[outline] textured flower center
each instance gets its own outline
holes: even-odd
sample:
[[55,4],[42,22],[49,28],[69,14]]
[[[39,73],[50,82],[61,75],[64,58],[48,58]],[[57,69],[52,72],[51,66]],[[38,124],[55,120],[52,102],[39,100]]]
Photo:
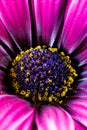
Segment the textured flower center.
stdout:
[[77,76],[76,71],[71,65],[71,62],[70,57],[65,55],[64,52],[59,52],[57,48],[48,48],[45,46],[38,46],[35,48],[31,48],[28,50],[20,52],[13,61],[12,63],[12,67],[10,70],[10,76],[12,79],[12,86],[16,94],[20,95],[30,101],[37,104],[46,103],[51,103],[53,104],[54,102],[61,103],[63,102],[63,98],[67,96],[67,92],[72,90],[73,89],[72,84],[74,82],[74,78]]

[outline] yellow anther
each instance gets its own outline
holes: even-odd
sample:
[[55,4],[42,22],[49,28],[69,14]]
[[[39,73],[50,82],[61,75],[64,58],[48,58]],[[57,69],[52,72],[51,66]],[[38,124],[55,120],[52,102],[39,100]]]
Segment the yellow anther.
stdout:
[[12,73],[14,73],[14,68],[11,68],[10,71]]
[[33,79],[34,83],[38,80],[36,79],[37,78]]
[[64,86],[67,82],[66,79],[65,81],[64,79]]
[[10,74],[12,77],[12,78],[16,78],[16,76],[17,76],[15,72],[14,72]]
[[21,71],[25,70],[24,69],[24,67],[20,67]]
[[41,46],[38,46],[34,49],[36,50],[40,50],[41,48]]
[[69,56],[65,56],[65,60],[69,61],[70,57]]
[[58,101],[57,97],[53,97],[54,101],[58,102]]
[[71,67],[73,66],[70,66],[68,67],[71,73],[73,73],[75,70]]
[[21,56],[17,55],[15,59],[16,59],[17,62],[20,60]]
[[48,48],[49,51],[53,52],[57,52],[59,50],[56,48]]
[[20,93],[20,95],[26,95],[26,91],[25,90],[21,90]]
[[20,54],[23,55],[24,53],[24,51],[21,51]]
[[40,87],[43,87],[44,85],[44,83],[40,83]]
[[34,49],[32,47],[28,50],[32,51]]
[[34,55],[30,53],[29,56],[30,57],[32,57]]
[[61,97],[64,97],[66,95],[66,91],[64,91],[61,93]]
[[26,53],[29,53],[30,51],[31,50],[26,50]]
[[73,83],[74,81],[74,79],[70,76],[69,75],[68,79],[70,83]]
[[15,59],[14,59],[12,63],[12,66],[15,66],[17,62]]
[[62,104],[63,102],[63,100],[61,100],[60,99],[59,104]]
[[57,97],[60,97],[60,93],[58,91],[56,94]]
[[63,89],[63,91],[67,92],[68,90],[67,86],[64,86]]
[[20,65],[23,66],[25,64],[22,62],[20,62]]
[[46,92],[43,94],[47,97],[48,96],[48,92]]
[[67,81],[67,86],[70,87],[71,86],[71,82],[69,81]]
[[40,102],[42,99],[41,95],[42,94],[38,93],[38,98]]
[[30,72],[26,72],[26,76],[30,76]]
[[60,52],[61,55],[64,56],[65,56],[65,53],[64,52]]
[[31,93],[30,90],[27,90],[25,97],[29,97]]
[[17,89],[18,87],[19,89],[19,85],[17,81],[15,82],[13,82],[13,87]]
[[76,78],[78,75],[76,72],[72,74],[75,76]]
[[52,102],[53,98],[53,95],[51,95],[48,99],[49,102]]
[[26,78],[25,81],[28,82],[29,82],[29,78]]
[[48,83],[52,83],[52,79],[48,78]]

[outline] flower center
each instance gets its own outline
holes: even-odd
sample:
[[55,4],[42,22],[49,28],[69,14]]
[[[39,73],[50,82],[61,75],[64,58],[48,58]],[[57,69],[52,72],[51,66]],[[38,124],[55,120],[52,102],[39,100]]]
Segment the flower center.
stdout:
[[44,103],[46,103],[44,102],[54,104],[52,103],[56,102],[61,104],[63,101],[63,97],[64,99],[67,95],[67,92],[72,90],[73,89],[72,84],[74,81],[74,79],[77,75],[76,71],[71,65],[71,61],[69,56],[66,56],[64,52],[58,52],[60,51],[56,48],[48,48],[45,46],[38,46],[35,48],[31,48],[28,50],[20,52],[13,61],[12,63],[12,67],[10,70],[10,76],[12,79],[12,86],[16,94],[20,95],[21,96],[34,103],[39,104]]

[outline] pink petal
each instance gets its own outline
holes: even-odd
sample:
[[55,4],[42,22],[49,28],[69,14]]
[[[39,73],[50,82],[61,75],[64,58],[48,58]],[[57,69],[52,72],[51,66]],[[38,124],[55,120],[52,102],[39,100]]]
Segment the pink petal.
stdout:
[[83,126],[79,123],[76,121],[74,121],[75,125],[75,130],[87,130],[87,128]]
[[63,45],[63,46],[69,53],[70,54],[79,46],[82,40],[86,37],[87,31],[87,1],[85,0],[70,0],[68,3],[68,4],[65,15],[65,19],[64,26],[61,38],[61,42]]
[[0,58],[1,56],[0,62],[0,66],[4,67],[5,69],[8,64],[8,62],[12,61],[11,60],[11,59],[10,55],[5,51],[7,50],[3,49],[5,48],[0,45]]
[[74,125],[73,121],[71,117],[64,109],[55,107],[53,106],[49,106],[41,108],[41,113],[39,114],[40,113],[36,113],[36,119],[35,117],[36,123],[38,130],[74,130]]
[[82,124],[86,127],[87,127],[87,96],[86,98],[82,99],[84,98],[80,99],[78,99],[71,101],[67,103],[68,109],[68,110],[74,119],[81,123]]
[[4,79],[4,77],[6,74],[2,71],[0,69],[0,84],[3,83]]
[[1,20],[7,30],[14,41],[15,43],[20,45],[20,49],[21,48],[25,45],[29,46],[31,42],[31,30],[30,15],[28,4],[28,1],[26,0],[22,0],[22,3],[21,0],[14,0],[16,1],[12,0],[13,1],[9,0],[0,0],[0,14]]
[[[76,55],[75,58],[79,60],[79,66],[81,66],[87,64],[87,48],[86,46],[85,50],[84,50]],[[86,44],[87,44],[87,43],[86,42]]]
[[0,40],[2,40],[2,42],[3,42],[13,51],[12,43],[9,37],[9,35],[8,35],[6,30],[4,26],[0,20]]
[[15,96],[9,95],[0,95],[0,129],[3,130],[14,130],[12,129],[17,130],[31,130],[32,128],[32,126],[34,118],[34,108],[31,107],[29,103],[30,102],[23,101],[25,100],[20,99]]
[[56,0],[32,0],[34,4],[35,12],[36,29],[37,30],[38,42],[40,43],[41,41],[46,44],[49,43],[50,45],[51,46],[52,46],[55,40],[61,24],[63,18],[64,12],[65,1],[61,0],[62,1],[58,0],[54,1]]

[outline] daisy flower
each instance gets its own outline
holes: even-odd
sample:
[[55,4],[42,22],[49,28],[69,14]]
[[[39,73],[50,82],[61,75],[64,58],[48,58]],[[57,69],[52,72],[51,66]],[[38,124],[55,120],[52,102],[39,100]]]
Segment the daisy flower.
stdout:
[[0,130],[87,130],[87,1],[85,0],[0,0]]

